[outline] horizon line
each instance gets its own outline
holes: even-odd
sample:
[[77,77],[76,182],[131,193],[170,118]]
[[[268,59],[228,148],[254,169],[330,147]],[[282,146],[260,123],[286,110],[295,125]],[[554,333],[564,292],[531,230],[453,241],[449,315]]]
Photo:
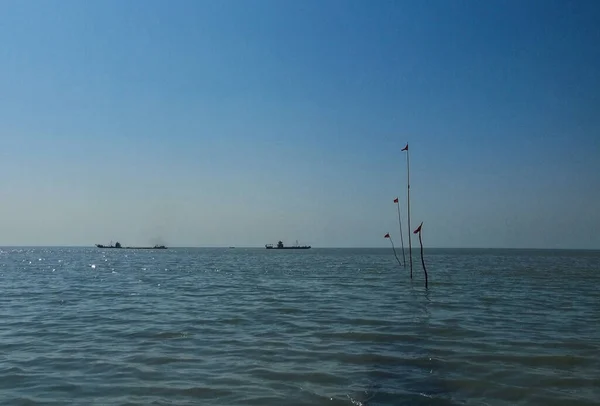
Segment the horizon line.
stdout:
[[[549,248],[529,247],[525,248],[521,247],[439,247],[430,247],[424,246],[424,249],[445,250],[544,250],[551,251],[562,250],[596,251],[600,250],[600,248]],[[178,245],[174,246],[167,246],[168,249],[243,249],[264,249],[264,245],[260,246],[237,246],[233,245],[227,246],[212,246],[208,245],[202,246],[195,246]],[[90,245],[16,245],[4,245],[0,244],[0,248],[86,248],[103,249]],[[364,246],[325,246],[315,247],[311,246],[311,249],[390,249],[389,247],[381,246],[374,247]]]

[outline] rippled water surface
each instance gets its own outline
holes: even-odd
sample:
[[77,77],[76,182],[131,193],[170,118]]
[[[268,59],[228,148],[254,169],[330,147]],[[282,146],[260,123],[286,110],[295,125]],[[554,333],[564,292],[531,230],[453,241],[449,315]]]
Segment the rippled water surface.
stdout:
[[4,248],[0,250],[0,405],[419,405],[591,405],[600,403],[600,252],[570,251],[432,250],[425,253],[431,284],[425,292],[419,258],[415,260],[413,282],[408,271],[398,267],[390,250],[335,250],[279,251],[259,249],[171,249],[160,251],[103,250],[91,248]]

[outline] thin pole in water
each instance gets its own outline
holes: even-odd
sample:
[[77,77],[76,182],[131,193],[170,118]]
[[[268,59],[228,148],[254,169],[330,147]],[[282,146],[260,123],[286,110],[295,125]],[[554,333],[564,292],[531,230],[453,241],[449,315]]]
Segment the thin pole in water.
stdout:
[[425,278],[425,286],[427,290],[428,288],[428,276],[426,268],[424,261],[423,249],[422,236],[422,227],[423,223],[422,221],[420,225],[414,232],[415,234],[418,233],[419,237],[420,246],[421,260],[424,272]]
[[403,258],[404,268],[406,268],[406,264],[405,251],[403,240],[403,234],[401,220],[400,207],[399,198],[395,198],[393,202],[397,204],[397,209],[399,225],[399,229],[401,238],[401,243]]
[[411,280],[413,278],[412,259],[412,255],[411,232],[410,234],[411,227],[410,204],[410,175],[409,152],[409,147],[407,142],[405,147],[400,151],[406,151],[407,163],[407,209],[408,221],[409,253],[410,275]]
[[389,239],[391,243],[395,258],[401,267],[402,265],[396,253],[395,247],[394,246],[393,241],[389,233],[386,233],[384,237],[385,238]]

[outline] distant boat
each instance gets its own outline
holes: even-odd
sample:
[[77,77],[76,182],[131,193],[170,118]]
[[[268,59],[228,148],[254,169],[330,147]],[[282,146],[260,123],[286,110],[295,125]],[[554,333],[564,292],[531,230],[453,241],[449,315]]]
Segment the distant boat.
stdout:
[[267,249],[309,249],[312,247],[310,246],[300,246],[296,240],[296,246],[284,246],[284,244],[280,240],[275,247],[273,244],[266,244],[265,247]]
[[118,242],[117,242],[113,245],[111,241],[111,244],[107,245],[99,244],[95,244],[97,248],[108,249],[147,249],[145,250],[154,249],[167,249],[167,247],[163,245],[156,245],[152,247],[122,247],[122,245]]

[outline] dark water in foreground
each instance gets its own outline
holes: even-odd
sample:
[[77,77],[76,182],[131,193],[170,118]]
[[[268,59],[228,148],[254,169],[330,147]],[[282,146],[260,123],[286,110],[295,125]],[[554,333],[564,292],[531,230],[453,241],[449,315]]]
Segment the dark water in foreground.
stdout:
[[415,259],[415,279],[411,284],[407,272],[398,268],[389,250],[346,250],[270,251],[262,249],[171,249],[163,251],[137,251],[64,248],[0,249],[0,405],[390,405],[591,405],[600,403],[600,252],[552,251],[505,251],[431,250],[425,255],[430,273],[430,290],[424,291],[420,263]]

